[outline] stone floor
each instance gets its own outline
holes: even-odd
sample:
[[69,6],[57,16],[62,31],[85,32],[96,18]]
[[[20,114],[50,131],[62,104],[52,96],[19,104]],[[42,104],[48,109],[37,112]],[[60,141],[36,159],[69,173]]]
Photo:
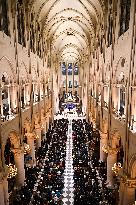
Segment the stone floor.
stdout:
[[70,205],[74,204],[74,183],[73,174],[74,176],[73,164],[72,151],[73,147],[72,132],[72,123],[70,119],[69,122],[70,120],[68,128],[68,134],[66,146],[66,160],[65,165],[64,178],[64,182],[63,197],[63,201],[62,199],[63,203],[61,204],[66,205]]

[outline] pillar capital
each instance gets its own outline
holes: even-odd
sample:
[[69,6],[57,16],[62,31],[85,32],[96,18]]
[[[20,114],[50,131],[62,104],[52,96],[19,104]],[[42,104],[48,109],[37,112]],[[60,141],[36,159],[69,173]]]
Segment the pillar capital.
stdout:
[[128,188],[136,188],[136,179],[132,178],[126,178],[128,177],[124,174],[125,175],[121,176],[121,182],[125,184]]
[[109,146],[108,149],[108,154],[113,155],[117,154],[119,150],[119,148],[114,148]]
[[106,139],[107,137],[107,133],[102,133],[104,132],[99,131],[101,139]]
[[33,140],[35,139],[35,134],[31,132],[27,133],[25,133],[25,136],[30,139]]
[[108,146],[104,145],[102,149],[103,149],[103,151],[110,155],[116,155],[118,153],[119,149],[120,148],[114,148],[110,146],[106,145]]
[[14,153],[15,158],[16,157],[20,157],[21,154],[24,153],[24,147],[22,146],[19,148],[15,148],[10,150]]

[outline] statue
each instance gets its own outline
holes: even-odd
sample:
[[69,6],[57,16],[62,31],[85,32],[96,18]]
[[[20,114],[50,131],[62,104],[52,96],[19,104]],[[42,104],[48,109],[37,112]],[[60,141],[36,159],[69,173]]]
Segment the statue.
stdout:
[[19,135],[16,135],[18,134],[14,131],[12,131],[11,133],[10,131],[9,137],[11,142],[11,146],[16,149],[20,148],[20,139]]

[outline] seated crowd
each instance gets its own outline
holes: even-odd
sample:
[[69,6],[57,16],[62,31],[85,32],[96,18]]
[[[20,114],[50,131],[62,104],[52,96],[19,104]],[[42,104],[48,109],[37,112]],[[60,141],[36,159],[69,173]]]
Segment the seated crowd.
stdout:
[[98,131],[93,131],[93,127],[84,120],[83,121],[79,120],[73,120],[72,128],[73,130],[73,144],[74,146],[73,151],[73,155],[74,177],[74,189],[75,187],[74,196],[74,205],[108,205],[115,205],[116,203],[114,191],[107,188],[106,179],[106,168],[104,163],[99,161],[99,157],[100,153],[99,154],[100,146],[100,136]]
[[[24,186],[20,189],[13,192],[10,197],[10,205],[62,205],[62,197],[64,185],[64,177],[63,175],[65,167],[66,153],[66,145],[68,129],[68,119],[60,119],[54,121],[54,126],[50,127],[46,135],[46,139],[42,142],[42,146],[38,150],[36,154],[36,166],[30,167],[25,167],[26,180]],[[116,205],[116,196],[113,190],[107,188],[106,178],[107,180],[106,171],[106,163],[99,161],[100,155],[100,134],[96,129],[94,132],[92,124],[87,123],[86,120],[77,120],[72,120],[72,127],[73,149],[72,153],[73,157],[74,181],[74,205]]]
[[68,120],[66,119],[61,119],[59,120],[55,120],[52,129],[49,129],[46,135],[46,140],[43,141],[41,146],[37,152],[36,165],[35,167],[25,167],[25,171],[26,177],[25,183],[23,187],[15,192],[10,196],[10,204],[13,205],[49,205],[57,205],[61,204],[62,200],[62,192],[64,184],[63,172],[64,172],[65,167],[66,145],[68,126]]

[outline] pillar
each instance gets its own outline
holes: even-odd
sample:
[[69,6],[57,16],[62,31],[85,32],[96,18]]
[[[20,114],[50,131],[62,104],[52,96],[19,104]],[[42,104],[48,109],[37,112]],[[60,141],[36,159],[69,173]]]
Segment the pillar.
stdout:
[[24,151],[23,147],[19,148],[13,149],[12,150],[14,154],[15,165],[17,169],[17,174],[16,178],[17,186],[19,186],[19,187],[24,185],[25,176],[24,161]]
[[44,136],[42,140],[45,140],[46,138],[46,131],[47,133],[46,128],[46,117],[43,122],[43,130]]
[[40,146],[41,148],[41,129],[40,125],[35,125],[35,130],[36,134],[38,137],[36,141],[36,144],[37,150]]
[[42,132],[44,136],[42,137],[42,141],[46,139],[46,122],[42,130]]
[[9,114],[11,114],[11,110],[10,101],[11,101],[10,96],[10,86],[8,86],[8,102],[9,110]]
[[11,87],[11,109],[13,110],[17,108],[17,88],[15,84],[14,83]]
[[6,175],[3,180],[3,185],[4,193],[4,197],[5,205],[8,205],[9,203],[9,198],[8,187],[8,183]]
[[118,89],[118,115],[120,111],[120,87],[116,88]]
[[102,148],[105,144],[107,147],[107,134],[100,132],[100,160],[104,162],[106,162],[107,156],[107,155],[102,149]]
[[2,94],[2,82],[0,82],[0,102],[1,112],[1,116],[3,116],[3,107]]
[[24,104],[26,107],[26,85],[24,83]]
[[3,184],[3,180],[1,178],[0,183],[0,205],[5,205],[4,198],[4,193]]
[[68,92],[68,64],[66,64],[66,95]]
[[72,85],[72,89],[73,87],[72,91],[73,95],[74,95],[74,64],[71,65],[73,66],[72,73],[72,82],[73,80]]
[[113,187],[114,185],[114,177],[113,179],[114,174],[112,170],[112,168],[117,161],[117,150],[118,149],[109,147],[108,150],[107,165],[107,182],[109,187]]
[[35,165],[36,160],[35,159],[35,148],[34,141],[34,137],[33,133],[28,133],[24,134],[27,136],[27,144],[29,145],[30,149],[30,153],[29,154],[32,158],[32,165]]
[[136,179],[124,179],[126,180],[121,180],[120,187],[120,200],[119,205],[131,205],[135,204],[135,195],[136,183]]
[[113,108],[117,111],[118,105],[118,98],[117,87],[114,85],[112,89],[113,98],[112,101],[113,105],[112,103]]
[[26,89],[25,90],[26,92],[25,93],[26,105],[30,105],[30,84],[26,84]]
[[110,87],[106,86],[104,88],[104,103],[105,101],[108,106],[108,102],[109,96],[108,98],[109,94],[109,88]]
[[136,89],[134,88],[133,87],[132,94],[132,103],[131,104],[132,114],[134,117],[134,123],[133,121],[135,127],[136,125],[136,121],[135,123],[136,119]]

